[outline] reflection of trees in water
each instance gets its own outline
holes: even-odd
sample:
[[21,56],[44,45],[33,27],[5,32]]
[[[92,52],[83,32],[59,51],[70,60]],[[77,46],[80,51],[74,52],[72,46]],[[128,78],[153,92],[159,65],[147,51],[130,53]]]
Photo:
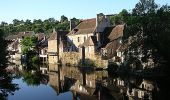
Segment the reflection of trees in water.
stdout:
[[41,73],[37,72],[28,71],[24,71],[22,75],[23,75],[23,77],[24,83],[25,81],[28,85],[32,85],[35,86],[33,85],[38,86],[40,84],[41,78],[42,78]]
[[12,78],[13,80],[12,74],[5,72],[7,71],[1,70],[0,69],[1,74],[0,72],[0,100],[5,100],[9,94],[12,94],[12,96],[14,92],[19,89],[17,84],[12,83]]
[[41,68],[39,68],[40,66],[41,65],[33,64],[29,64],[29,66],[25,66],[27,67],[22,71],[23,81],[27,83],[27,85],[37,86],[41,84],[42,83],[47,84],[46,81],[48,80],[46,75],[43,75],[39,69]]
[[6,72],[5,67],[6,69],[7,59],[7,53],[6,48],[7,46],[6,42],[3,38],[3,32],[0,28],[0,100],[4,100],[8,98],[6,97],[10,94],[13,94],[14,92],[14,91],[19,89],[17,85],[18,84],[13,84],[12,82],[12,78],[13,80],[12,74]]

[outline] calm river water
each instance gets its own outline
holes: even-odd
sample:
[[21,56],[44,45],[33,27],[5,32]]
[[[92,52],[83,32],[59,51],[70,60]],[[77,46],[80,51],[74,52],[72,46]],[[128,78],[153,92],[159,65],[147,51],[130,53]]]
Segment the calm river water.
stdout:
[[127,76],[122,76],[110,74],[109,72],[105,70],[99,71],[95,71],[90,69],[84,68],[73,67],[52,65],[46,65],[36,66],[36,65],[32,67],[28,66],[16,65],[12,65],[9,67],[13,67],[16,69],[12,70],[11,70],[14,76],[12,83],[15,83],[19,89],[16,90],[11,94],[7,96],[7,100],[170,100],[170,91],[168,78],[152,79],[145,79],[137,77]]

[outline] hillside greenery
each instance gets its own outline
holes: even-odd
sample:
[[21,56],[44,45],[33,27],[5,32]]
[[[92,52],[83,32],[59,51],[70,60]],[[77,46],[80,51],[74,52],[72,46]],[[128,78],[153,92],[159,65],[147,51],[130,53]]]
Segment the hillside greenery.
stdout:
[[[70,27],[70,23],[67,17],[63,15],[62,15],[60,20],[59,21],[53,18],[51,18],[44,20],[39,19],[35,19],[32,21],[28,19],[24,21],[25,20],[21,20],[15,19],[13,20],[12,23],[1,22],[0,25],[0,29],[4,31],[5,35],[5,36],[13,34],[17,34],[18,32],[29,31],[34,31],[36,33],[44,33],[48,34],[52,32],[53,28],[55,28],[57,30],[66,30],[68,31]],[[79,22],[79,20],[75,18],[72,19],[75,20],[78,24]]]

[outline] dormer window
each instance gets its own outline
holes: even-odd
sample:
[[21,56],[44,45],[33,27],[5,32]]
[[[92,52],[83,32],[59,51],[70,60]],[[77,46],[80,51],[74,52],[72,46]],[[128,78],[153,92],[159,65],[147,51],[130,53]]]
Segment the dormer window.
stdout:
[[75,34],[78,30],[79,29],[73,29],[73,31]]

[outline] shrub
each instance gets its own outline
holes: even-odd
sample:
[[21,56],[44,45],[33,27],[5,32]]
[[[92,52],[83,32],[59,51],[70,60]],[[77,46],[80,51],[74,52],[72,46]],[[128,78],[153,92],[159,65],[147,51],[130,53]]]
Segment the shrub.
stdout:
[[34,56],[31,61],[33,62],[31,63],[38,63],[39,61],[39,60],[38,56]]

